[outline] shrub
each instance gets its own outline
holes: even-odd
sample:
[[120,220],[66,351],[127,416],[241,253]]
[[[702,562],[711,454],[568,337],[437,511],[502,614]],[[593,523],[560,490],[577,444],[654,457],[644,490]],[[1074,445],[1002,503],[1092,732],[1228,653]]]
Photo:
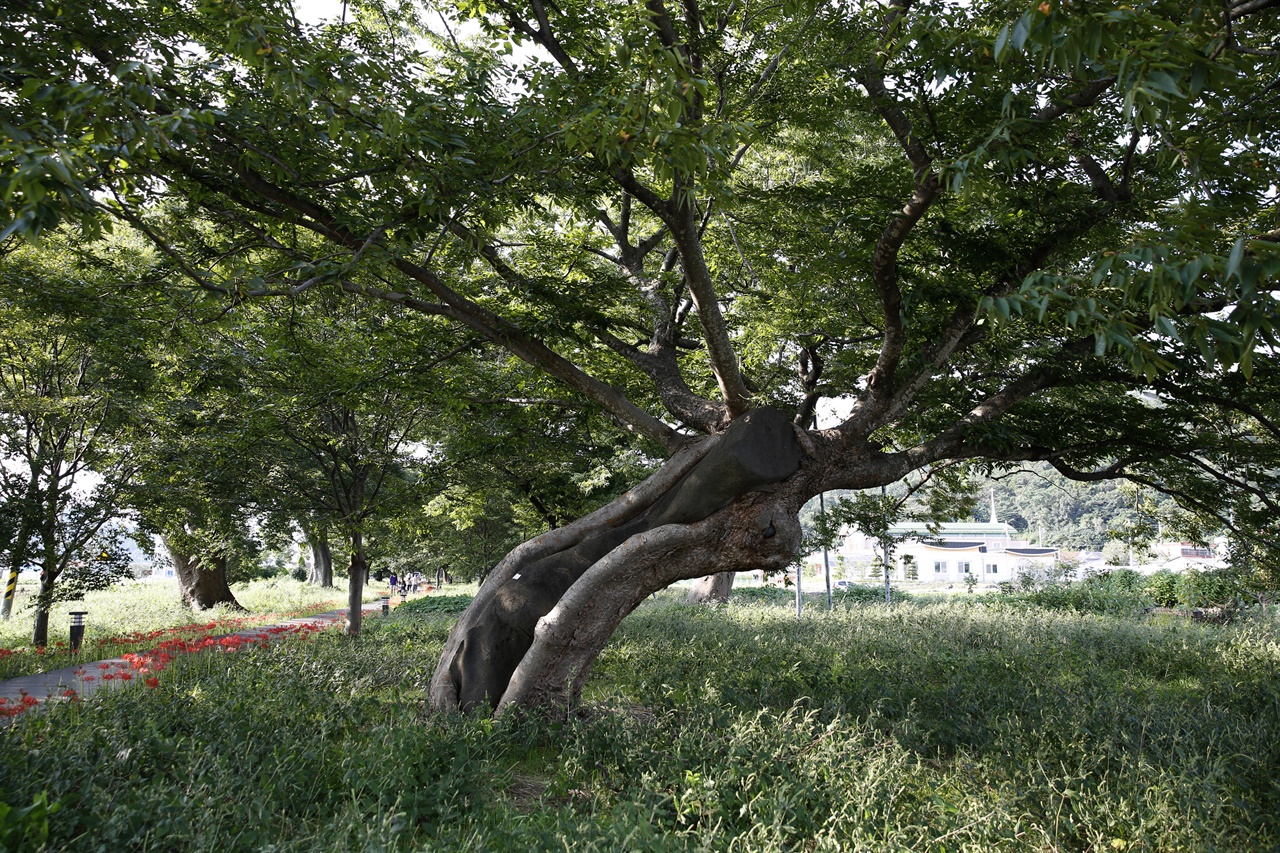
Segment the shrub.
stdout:
[[1174,607],[1179,601],[1179,586],[1180,576],[1168,570],[1160,570],[1147,578],[1144,588],[1146,593],[1157,607]]
[[1090,576],[1079,582],[1072,583],[1049,579],[1019,591],[1012,584],[1000,586],[1000,596],[1009,603],[1016,603],[1054,610],[1082,613],[1106,613],[1118,615],[1132,615],[1140,613],[1152,604],[1152,600],[1146,591],[1141,574],[1129,569],[1115,569],[1108,572]]
[[1183,606],[1194,608],[1218,606],[1235,602],[1246,594],[1238,572],[1231,568],[1203,571],[1190,569],[1182,573],[1178,581],[1178,600]]
[[[884,586],[873,585],[852,584],[836,592],[836,600],[848,606],[856,604],[883,604],[885,600]],[[891,586],[890,598],[892,603],[898,603],[911,600],[912,596],[906,592]]]
[[735,586],[730,593],[730,601],[739,604],[784,605],[795,602],[795,590],[769,586],[751,587],[741,587]]
[[445,596],[428,596],[407,601],[398,606],[395,612],[399,614],[446,614],[461,613],[471,602],[474,596],[467,594]]

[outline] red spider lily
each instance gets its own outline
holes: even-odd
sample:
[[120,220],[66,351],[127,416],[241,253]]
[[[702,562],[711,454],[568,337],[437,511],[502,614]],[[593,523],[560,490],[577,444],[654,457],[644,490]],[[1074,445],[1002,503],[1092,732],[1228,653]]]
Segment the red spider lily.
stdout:
[[158,687],[159,682],[158,677],[154,677],[145,678],[144,684],[149,688],[154,688]]

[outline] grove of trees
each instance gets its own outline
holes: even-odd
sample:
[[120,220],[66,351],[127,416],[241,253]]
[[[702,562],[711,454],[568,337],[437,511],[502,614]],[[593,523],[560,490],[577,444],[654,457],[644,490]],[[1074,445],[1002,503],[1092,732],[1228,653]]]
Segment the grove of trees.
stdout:
[[[1115,4],[890,0],[886,3],[598,2],[352,2],[341,19],[309,25],[280,0],[18,0],[0,31],[0,240],[95,242],[111,231],[140,235],[155,258],[145,286],[158,302],[220,317],[204,379],[252,410],[257,446],[276,445],[253,475],[346,541],[354,578],[363,565],[364,528],[411,443],[439,463],[474,453],[501,494],[524,493],[534,535],[497,560],[471,607],[457,622],[431,684],[435,708],[495,708],[570,701],[615,626],[647,595],[680,579],[703,578],[703,597],[724,596],[735,571],[781,569],[801,547],[800,506],[825,489],[865,490],[961,466],[990,473],[1037,460],[1078,481],[1124,478],[1176,499],[1205,530],[1227,530],[1260,561],[1274,561],[1280,441],[1276,343],[1280,78],[1278,0]],[[183,523],[225,527],[254,494],[194,456],[191,507],[219,507]],[[428,502],[438,514],[486,511],[444,478]],[[843,422],[814,427],[815,406],[826,397],[852,405]]]

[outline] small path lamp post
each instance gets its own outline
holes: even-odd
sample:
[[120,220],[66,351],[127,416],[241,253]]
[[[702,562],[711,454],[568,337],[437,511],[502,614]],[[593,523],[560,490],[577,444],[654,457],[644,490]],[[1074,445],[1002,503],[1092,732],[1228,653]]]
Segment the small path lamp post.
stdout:
[[381,603],[381,608],[383,615],[387,615],[389,613],[389,609],[390,595],[384,595],[380,597]]
[[71,620],[69,635],[70,643],[70,651],[74,654],[79,652],[85,632],[85,618],[87,615],[87,611],[73,611],[69,613]]

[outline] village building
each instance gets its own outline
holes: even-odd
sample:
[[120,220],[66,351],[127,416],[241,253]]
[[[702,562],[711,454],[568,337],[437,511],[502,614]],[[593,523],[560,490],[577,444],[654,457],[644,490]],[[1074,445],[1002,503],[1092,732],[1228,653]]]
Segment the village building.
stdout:
[[[890,529],[890,578],[895,581],[916,581],[928,583],[964,583],[969,576],[984,585],[1016,580],[1020,573],[1027,570],[1040,574],[1050,569],[1059,558],[1059,549],[1022,540],[1011,526],[998,520],[993,503],[989,522],[955,522],[935,526],[932,532],[926,524],[899,524]],[[835,561],[845,567],[847,578],[878,578],[883,576],[883,542],[853,529],[845,529],[843,542],[835,552]]]
[[[1039,573],[1052,567],[1059,554],[1059,548],[1040,546],[1019,538],[1007,524],[996,522],[982,523],[949,523],[938,526],[933,533],[924,524],[903,524],[890,528],[890,573],[893,580],[957,583],[972,575],[980,584],[1015,580],[1021,571],[1030,570]],[[851,531],[838,552],[846,566],[854,568],[854,573],[878,578],[882,571],[882,544],[879,540]]]

